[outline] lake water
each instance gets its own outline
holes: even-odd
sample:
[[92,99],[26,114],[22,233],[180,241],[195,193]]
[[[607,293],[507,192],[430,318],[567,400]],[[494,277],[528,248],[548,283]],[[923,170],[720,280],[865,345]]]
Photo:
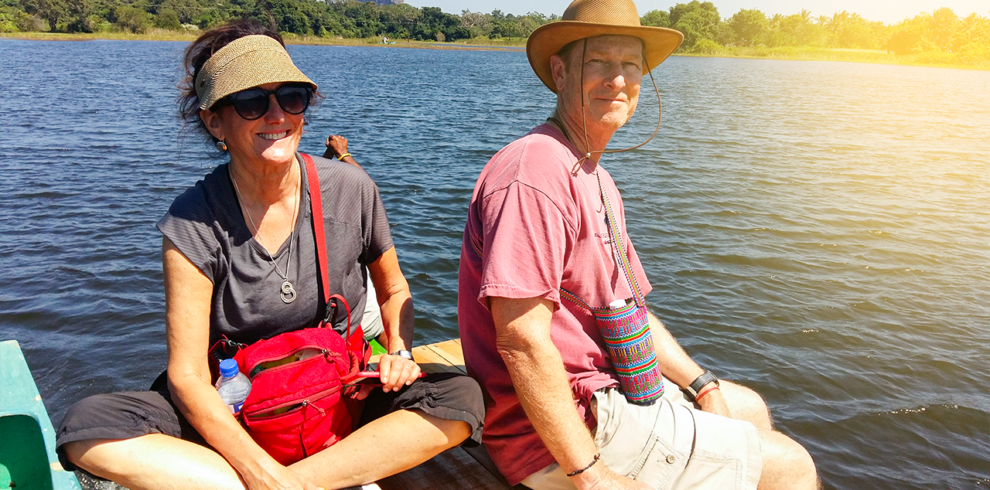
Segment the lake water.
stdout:
[[[655,140],[639,150],[607,156],[603,161],[623,193],[632,237],[655,289],[647,300],[700,365],[759,390],[768,400],[778,427],[810,449],[828,489],[990,489],[990,166],[990,72],[842,63],[673,57],[654,72],[663,97],[663,127]],[[181,134],[174,104],[183,42],[31,42],[0,39],[0,110],[4,123],[0,154],[0,338],[19,340],[55,424],[71,402],[95,393],[144,388],[165,366],[160,236],[154,226],[176,196],[221,161],[198,137]],[[456,273],[466,208],[477,175],[493,152],[544,120],[555,104],[520,52],[452,51],[348,47],[291,46],[290,53],[327,97],[311,117],[301,149],[320,154],[327,133],[341,133],[382,189],[402,267],[411,284],[417,312],[417,344],[456,337]],[[613,148],[637,144],[652,132],[657,111],[645,89],[637,115],[613,140]]]

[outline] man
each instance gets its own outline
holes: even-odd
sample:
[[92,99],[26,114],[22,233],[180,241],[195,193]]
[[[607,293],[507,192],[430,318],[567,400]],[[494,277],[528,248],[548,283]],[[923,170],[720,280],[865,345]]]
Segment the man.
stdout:
[[[597,164],[611,137],[635,112],[643,75],[665,59],[680,43],[683,35],[673,30],[641,26],[632,0],[574,0],[559,22],[543,25],[530,38],[526,50],[535,72],[557,96],[557,108],[548,122],[499,151],[480,174],[469,208],[459,270],[459,326],[468,372],[480,381],[489,398],[483,439],[492,458],[510,484],[522,483],[534,489],[583,488],[711,488],[812,489],[818,485],[814,464],[805,448],[773,429],[766,405],[754,391],[718,379],[694,363],[655,317],[648,315],[656,358],[665,379],[662,398],[645,405],[630,402],[631,394],[619,390],[620,383],[591,310],[604,311],[617,301],[649,294],[650,286],[626,230],[621,198],[609,174]],[[611,232],[607,214],[615,216]]]

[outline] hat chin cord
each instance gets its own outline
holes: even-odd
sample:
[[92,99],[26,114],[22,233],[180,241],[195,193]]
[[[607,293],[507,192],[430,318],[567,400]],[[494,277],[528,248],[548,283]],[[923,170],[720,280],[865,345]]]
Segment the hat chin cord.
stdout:
[[[590,141],[587,129],[587,116],[585,111],[584,90],[584,61],[586,54],[587,38],[583,38],[582,47],[581,70],[581,110],[586,152],[584,156],[576,162],[571,171],[572,175],[576,175],[578,171],[586,160],[590,160],[593,154],[619,153],[632,150],[643,146],[653,139],[660,129],[662,108],[659,91],[650,67],[644,56],[643,62],[646,66],[649,75],[658,101],[658,120],[656,128],[650,136],[643,142],[637,145],[622,149],[605,149],[593,151],[587,151],[590,147]],[[558,123],[568,139],[572,138],[567,134],[567,130],[563,125]]]

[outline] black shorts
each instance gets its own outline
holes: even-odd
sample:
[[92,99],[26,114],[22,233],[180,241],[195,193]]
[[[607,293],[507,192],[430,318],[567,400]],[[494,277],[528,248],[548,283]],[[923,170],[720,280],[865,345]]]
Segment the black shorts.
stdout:
[[[155,382],[154,391],[113,393],[96,395],[83,399],[69,408],[56,433],[56,451],[64,470],[78,469],[66,459],[63,447],[66,443],[94,439],[122,440],[152,434],[164,434],[209,447],[203,438],[186,420],[173,402],[166,384]],[[467,376],[450,373],[431,374],[398,391],[385,393],[380,389],[375,390],[366,398],[359,426],[364,425],[389,413],[400,410],[415,410],[440,419],[462,421],[471,426],[472,434],[463,444],[469,446],[480,445],[485,410],[481,390],[477,382]]]

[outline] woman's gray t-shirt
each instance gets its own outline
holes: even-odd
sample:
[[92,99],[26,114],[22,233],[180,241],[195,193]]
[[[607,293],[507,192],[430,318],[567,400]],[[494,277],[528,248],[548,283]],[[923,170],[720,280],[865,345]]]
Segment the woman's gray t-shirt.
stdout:
[[[224,335],[231,340],[247,344],[285,332],[313,326],[324,317],[326,308],[319,283],[312,215],[305,168],[301,166],[302,187],[299,213],[294,233],[271,255],[284,274],[290,260],[288,278],[297,293],[296,299],[287,305],[280,297],[282,280],[265,250],[253,237],[242,215],[226,164],[221,164],[176,199],[156,227],[214,284],[210,323],[211,344]],[[350,308],[352,330],[360,324],[366,301],[366,266],[376,260],[393,245],[386,214],[377,186],[363,170],[341,162],[314,157],[320,181],[326,241],[330,293],[343,295]],[[343,334],[347,326],[340,314],[335,329]]]

